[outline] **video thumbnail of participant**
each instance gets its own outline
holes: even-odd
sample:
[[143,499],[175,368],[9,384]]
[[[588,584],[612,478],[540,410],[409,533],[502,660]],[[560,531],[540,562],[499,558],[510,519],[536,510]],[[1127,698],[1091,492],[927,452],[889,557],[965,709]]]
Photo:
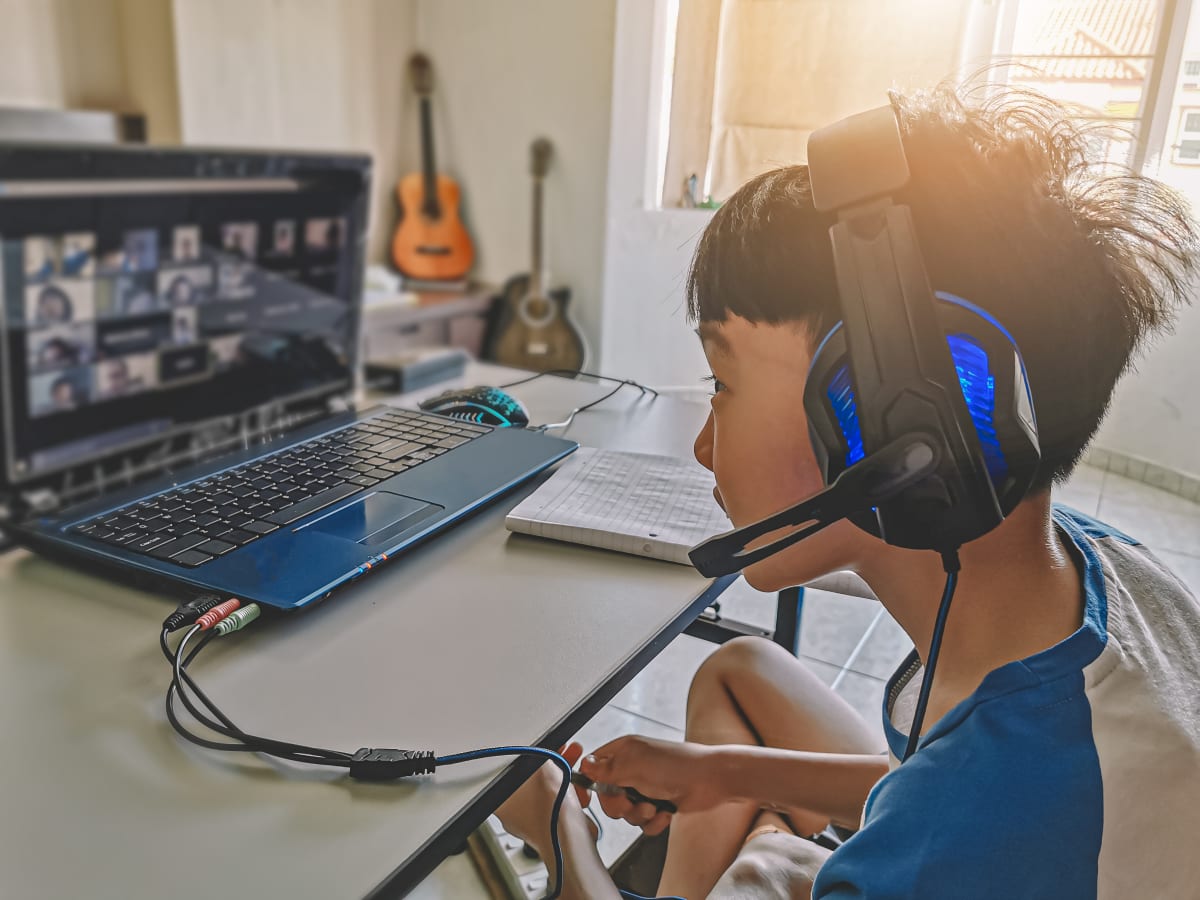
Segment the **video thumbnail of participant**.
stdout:
[[44,283],[54,276],[58,271],[60,247],[56,239],[48,236],[28,236],[22,242],[24,281],[27,286]]
[[253,260],[257,257],[258,234],[258,225],[254,222],[225,223],[221,227],[221,247],[227,253],[245,260]]
[[242,341],[242,334],[234,334],[210,338],[208,344],[213,367],[218,370],[227,369],[242,361],[241,347]]
[[181,225],[174,228],[172,234],[172,259],[176,262],[186,262],[201,259],[202,249],[200,227],[196,225]]
[[157,292],[162,305],[172,307],[191,306],[211,300],[213,289],[213,271],[211,266],[206,265],[186,266],[188,267],[168,268],[159,270],[157,278]]
[[158,365],[156,353],[144,353],[119,357],[102,361],[95,366],[96,400],[111,400],[157,387]]
[[66,233],[61,237],[60,252],[60,274],[67,277],[91,278],[95,271],[95,253],[96,241],[95,234],[91,232]]
[[94,322],[75,322],[27,332],[27,358],[29,371],[34,372],[56,371],[90,363],[94,360],[96,343]]
[[56,279],[45,283],[35,283],[25,288],[26,312],[26,321],[29,326],[37,328],[91,320],[95,319],[95,306],[93,282],[89,280]]
[[117,276],[101,277],[96,280],[96,307],[98,315],[102,318],[109,318],[144,315],[166,309],[166,301],[159,297],[154,271]]
[[344,218],[340,217],[332,218],[312,218],[307,220],[305,228],[305,248],[310,253],[333,253],[344,245],[346,228]]
[[187,345],[195,343],[198,339],[197,309],[193,307],[182,307],[174,310],[172,314],[172,342],[177,345]]
[[91,366],[82,366],[72,369],[33,376],[29,382],[29,396],[32,415],[43,416],[55,413],[75,410],[89,403],[91,392]]
[[271,254],[277,257],[285,257],[292,256],[295,251],[296,221],[290,220],[276,220],[273,225],[273,240]]

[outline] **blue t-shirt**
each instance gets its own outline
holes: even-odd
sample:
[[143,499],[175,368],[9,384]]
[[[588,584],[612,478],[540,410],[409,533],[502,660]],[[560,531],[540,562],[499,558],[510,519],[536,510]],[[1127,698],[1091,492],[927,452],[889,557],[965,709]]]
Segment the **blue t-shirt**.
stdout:
[[920,666],[914,652],[889,682],[884,701],[884,725],[894,766],[867,797],[861,829],[827,859],[814,884],[813,900],[1007,900],[1108,898],[1166,900],[1200,897],[1200,605],[1184,585],[1138,542],[1076,511],[1056,505],[1053,519],[1081,557],[1086,595],[1084,622],[1076,632],[1047,650],[991,671],[973,694],[952,709],[927,732],[910,760],[897,766],[907,741],[907,724],[894,722],[898,696],[916,688]]

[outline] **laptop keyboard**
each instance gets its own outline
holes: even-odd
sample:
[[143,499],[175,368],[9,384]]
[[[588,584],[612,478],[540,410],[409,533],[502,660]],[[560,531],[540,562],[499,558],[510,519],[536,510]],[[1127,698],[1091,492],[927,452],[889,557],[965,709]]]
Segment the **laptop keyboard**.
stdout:
[[113,546],[187,567],[197,567],[450,450],[492,430],[487,426],[457,422],[425,413],[395,410],[187,485],[104,514],[73,527],[72,531]]

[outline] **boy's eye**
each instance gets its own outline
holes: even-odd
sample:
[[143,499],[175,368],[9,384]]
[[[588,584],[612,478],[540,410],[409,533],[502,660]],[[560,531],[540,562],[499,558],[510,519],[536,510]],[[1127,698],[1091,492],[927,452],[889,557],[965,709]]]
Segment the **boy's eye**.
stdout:
[[725,390],[725,385],[714,376],[710,375],[704,377],[703,380],[712,384],[714,395]]

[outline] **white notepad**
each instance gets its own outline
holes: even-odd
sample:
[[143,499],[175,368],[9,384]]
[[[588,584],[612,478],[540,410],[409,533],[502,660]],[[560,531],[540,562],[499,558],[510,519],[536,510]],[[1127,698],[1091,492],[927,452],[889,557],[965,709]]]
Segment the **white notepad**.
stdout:
[[730,529],[732,524],[713,498],[713,474],[695,462],[671,457],[586,448],[581,448],[569,457],[553,476],[508,515],[505,524],[512,531],[690,565],[686,551],[705,538]]

